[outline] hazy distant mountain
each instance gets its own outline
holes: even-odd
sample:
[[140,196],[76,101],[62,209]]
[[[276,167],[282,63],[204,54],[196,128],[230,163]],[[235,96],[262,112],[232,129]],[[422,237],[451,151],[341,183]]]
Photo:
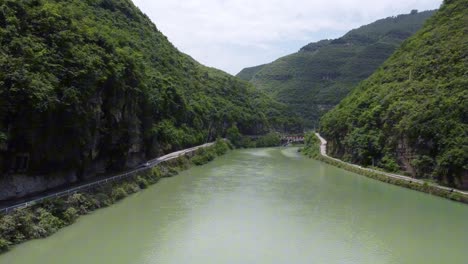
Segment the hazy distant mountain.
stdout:
[[427,18],[434,14],[432,10],[418,13],[415,9],[411,14],[400,15],[379,20],[371,24],[352,30],[342,37],[334,40],[324,40],[306,45],[298,52],[282,58],[268,64],[242,70],[237,76],[251,82],[258,88],[270,94],[276,99],[289,105],[307,121],[307,125],[311,127],[317,124],[318,118],[337,104],[361,81],[370,76],[395,50],[405,40],[421,28]]

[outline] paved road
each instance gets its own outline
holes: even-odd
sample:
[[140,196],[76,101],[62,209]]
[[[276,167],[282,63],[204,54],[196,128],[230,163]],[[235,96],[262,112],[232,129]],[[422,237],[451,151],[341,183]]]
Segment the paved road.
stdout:
[[174,152],[143,163],[137,168],[115,175],[103,178],[95,179],[92,181],[73,186],[64,188],[60,188],[44,192],[40,194],[31,197],[27,197],[13,201],[7,201],[0,204],[0,213],[7,213],[15,209],[28,207],[43,201],[47,199],[66,196],[77,192],[92,188],[99,185],[129,177],[147,170],[163,162],[171,160],[195,151],[201,148],[212,146],[215,142],[211,142],[198,146]]
[[[409,182],[415,182],[420,184],[424,184],[425,182],[421,180],[412,178],[407,176],[390,173],[380,171],[367,168],[354,164],[345,162],[339,159],[334,158],[327,155],[326,150],[327,146],[327,142],[319,133],[315,133],[315,135],[319,138],[321,142],[320,149],[321,155],[342,163],[345,163],[351,166],[352,166],[365,170],[385,175],[394,178],[408,181]],[[468,192],[439,185],[431,183],[427,183],[434,187],[444,190],[451,191],[461,194],[466,195],[468,195]]]

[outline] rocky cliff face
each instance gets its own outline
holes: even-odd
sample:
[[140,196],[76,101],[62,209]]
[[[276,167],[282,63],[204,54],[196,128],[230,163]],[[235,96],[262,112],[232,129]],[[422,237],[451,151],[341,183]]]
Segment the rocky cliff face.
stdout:
[[146,160],[174,150],[199,144],[224,136],[226,129],[235,125],[245,134],[262,134],[274,128],[288,126],[285,106],[274,101],[245,82],[218,70],[205,67],[177,50],[146,16],[137,9],[130,0],[98,0],[92,1],[70,0],[38,0],[30,1],[0,0],[0,181],[1,199],[18,196],[85,179],[134,167]]
[[68,184],[76,182],[78,180],[75,174],[72,172],[68,175],[66,175],[62,172],[58,175],[53,176],[49,175],[48,177],[40,176],[21,175],[17,174],[13,175],[9,175],[1,179],[0,180],[0,200],[7,200],[13,198],[19,198],[36,193],[42,192],[51,189]]

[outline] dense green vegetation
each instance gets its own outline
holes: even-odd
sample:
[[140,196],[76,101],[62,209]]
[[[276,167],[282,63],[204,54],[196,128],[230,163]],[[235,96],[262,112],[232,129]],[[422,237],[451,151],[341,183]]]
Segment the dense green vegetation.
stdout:
[[253,148],[272,147],[281,146],[281,138],[280,134],[275,132],[271,132],[265,135],[257,136],[248,136],[240,134],[239,130],[235,127],[230,127],[227,132],[227,139],[232,143],[234,147],[241,148]]
[[466,0],[445,1],[439,11],[425,24],[424,28],[402,45],[370,78],[363,82],[333,110],[323,117],[320,124],[320,131],[328,141],[329,154],[346,160],[364,165],[373,165],[389,170],[402,170],[416,177],[427,178],[452,186],[468,187],[468,79],[467,75],[468,59],[468,4]]
[[307,133],[304,138],[305,144],[306,145],[302,148],[300,150],[301,153],[311,158],[315,158],[316,159],[320,157],[321,156],[320,149],[320,141],[314,133]]
[[255,75],[258,72],[266,65],[260,65],[258,66],[252,67],[243,69],[243,70],[236,75],[237,77],[246,81],[250,81]]
[[309,157],[329,164],[336,167],[352,172],[380,181],[391,184],[427,193],[462,203],[468,204],[468,195],[450,191],[446,189],[442,189],[436,184],[428,182],[421,184],[417,182],[409,181],[389,176],[382,172],[375,170],[370,170],[350,164],[345,162],[321,155],[320,150],[320,140],[312,133],[308,133],[305,138],[306,144],[304,148],[298,149],[301,153]]
[[225,136],[227,127],[236,126],[242,134],[264,134],[272,130],[303,130],[299,120],[291,115],[286,106],[273,100],[247,83],[218,70],[205,67],[177,50],[144,14],[139,11],[130,0],[0,0],[0,173],[25,173],[33,175],[66,174],[81,178],[93,176],[97,172],[107,172],[135,166],[143,161],[173,150],[195,145]]
[[202,148],[198,149],[195,153],[195,156],[191,158],[192,163],[198,166],[203,165],[213,160],[218,156],[224,155],[228,150],[232,148],[232,146],[227,142],[223,140],[218,139],[215,145],[206,148]]
[[279,59],[269,64],[243,70],[237,76],[248,80],[260,89],[270,94],[276,99],[287,104],[306,120],[306,124],[310,129],[316,126],[320,117],[337,104],[361,81],[368,77],[387,59],[404,40],[416,32],[435,11],[418,12],[414,11],[410,14],[389,17],[351,31],[339,39],[321,41],[307,45],[298,52]]
[[25,209],[19,209],[7,215],[0,216],[0,253],[8,250],[11,246],[28,240],[47,237],[62,228],[75,222],[78,217],[89,213],[100,208],[106,207],[121,200],[130,195],[158,182],[161,178],[174,176],[181,171],[189,168],[193,165],[202,165],[213,159],[226,153],[230,148],[229,143],[223,140],[217,140],[215,144],[209,147],[198,149],[193,157],[187,156],[183,156],[160,164],[139,175],[110,184],[104,185],[82,192],[75,193],[65,198],[61,198],[51,199],[41,203]]
[[106,207],[124,198],[129,195],[147,187],[147,186],[156,182],[163,176],[168,176],[170,172],[166,169],[164,174],[160,168],[155,168],[152,172],[138,177],[138,178],[102,187],[86,192],[73,194],[67,198],[63,198],[53,199],[30,208],[17,210],[10,214],[0,217],[0,252],[8,250],[11,246],[28,240],[46,237],[54,233],[61,228],[71,224],[80,216],[91,212],[100,208]]

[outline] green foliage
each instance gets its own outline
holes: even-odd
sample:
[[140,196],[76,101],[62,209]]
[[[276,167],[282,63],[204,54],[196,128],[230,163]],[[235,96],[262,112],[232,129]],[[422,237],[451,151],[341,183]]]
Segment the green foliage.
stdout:
[[337,104],[360,82],[372,74],[395,50],[404,40],[416,32],[434,12],[428,11],[383,19],[351,31],[339,39],[331,40],[324,40],[309,44],[296,53],[281,58],[269,64],[243,70],[237,76],[246,79],[260,89],[265,91],[276,99],[288,105],[305,120],[306,127],[313,128],[318,126],[318,119]]
[[320,154],[320,146],[321,142],[320,141],[314,133],[307,133],[304,138],[305,147],[300,150],[303,154],[312,158],[316,158],[321,155]]
[[241,143],[242,136],[237,126],[236,125],[232,125],[228,130],[227,128],[226,137],[234,146],[238,147],[242,144]]
[[98,201],[98,205],[96,208],[106,207],[112,204],[112,199],[109,194],[108,196],[108,191],[104,190],[99,190],[94,196],[97,201]]
[[78,209],[77,211],[74,207],[70,207],[64,212],[64,216],[63,216],[66,223],[74,223],[77,218],[78,218],[79,214]]
[[320,129],[329,142],[329,152],[338,157],[347,157],[350,161],[368,165],[373,160],[377,166],[391,170],[397,170],[396,166],[414,173],[416,177],[436,178],[439,182],[454,186],[462,186],[462,175],[467,175],[468,165],[468,126],[466,117],[468,96],[466,72],[468,63],[468,44],[464,33],[467,29],[466,17],[467,11],[466,0],[447,1],[436,14],[428,20],[423,29],[404,43],[370,78],[363,82],[333,110],[322,117]]
[[242,134],[262,134],[275,129],[301,129],[300,120],[289,116],[288,107],[273,100],[246,82],[218,70],[205,67],[186,55],[178,51],[144,14],[129,0],[95,0],[91,1],[73,0],[62,1],[56,0],[0,0],[0,144],[5,142],[8,149],[0,152],[1,163],[10,163],[14,151],[29,153],[29,173],[46,174],[75,171],[91,171],[95,162],[104,162],[109,170],[122,170],[129,159],[135,145],[142,146],[137,155],[152,158],[173,150],[196,145],[225,136],[227,128],[236,123]]
[[17,211],[9,215],[3,216],[0,220],[0,236],[8,245],[22,242],[28,239],[41,238],[49,235],[55,232],[59,229],[64,226],[64,222],[59,218],[44,208],[38,208],[34,211],[27,209]]
[[203,165],[211,161],[216,157],[216,153],[211,149],[202,148],[202,149],[197,150],[195,155],[192,159],[192,162],[196,165],[198,166]]
[[203,165],[213,160],[218,156],[220,156],[224,154],[229,150],[229,146],[228,143],[223,140],[219,139],[215,142],[215,144],[209,147],[197,149],[194,156],[191,158],[192,163],[198,166]]
[[188,156],[184,155],[182,156],[181,156],[168,162],[170,165],[169,171],[171,171],[171,168],[174,172],[173,175],[179,174],[177,173],[180,171],[182,171],[187,169],[191,167],[192,164]]
[[387,171],[394,172],[398,172],[400,171],[400,167],[395,159],[396,158],[391,157],[387,155],[388,156],[385,156],[381,159],[379,164],[377,165]]
[[94,205],[91,201],[90,197],[88,195],[81,193],[76,193],[70,196],[69,196],[67,200],[67,204],[71,205],[73,207],[77,208],[78,211],[79,209],[80,214],[85,214],[90,211],[94,209]]
[[216,142],[213,147],[214,148],[214,152],[217,156],[221,156],[227,153],[230,149],[229,144],[225,141],[221,139],[217,139]]
[[[0,253],[9,249],[10,245],[17,244],[30,239],[42,238],[54,233],[59,229],[74,222],[79,216],[102,207],[107,206],[124,198],[130,194],[145,188],[151,184],[155,183],[162,177],[167,177],[171,175],[171,171],[176,171],[187,168],[190,166],[188,157],[183,156],[152,168],[148,173],[143,173],[132,179],[131,178],[124,181],[98,187],[85,193],[74,193],[66,198],[58,198],[49,200],[30,208],[17,210],[7,215],[0,216]],[[224,140],[218,139],[215,144],[203,150],[198,151],[199,155],[194,156],[204,160],[204,162],[227,152],[230,148],[228,143]]]
[[0,220],[0,232],[1,238],[6,240],[7,242],[16,243],[20,242],[24,240],[24,235],[22,235],[20,229],[19,231],[20,226],[13,215],[4,215]]
[[53,233],[54,233],[64,225],[63,221],[49,212],[43,208],[38,208],[36,214],[38,215],[37,220],[38,220],[38,224],[37,225],[40,231],[41,237],[45,237]]
[[281,138],[279,134],[271,132],[266,135],[260,137],[255,143],[256,147],[275,147],[280,145],[281,143]]
[[137,183],[140,189],[144,189],[148,188],[149,184],[150,185],[148,181],[144,178],[140,176],[138,176],[137,179]]
[[415,155],[411,161],[411,166],[415,169],[416,175],[414,176],[421,177],[428,177],[434,169],[435,165],[435,163],[434,159],[429,156],[425,155]]
[[[377,180],[391,184],[396,185],[415,190],[450,199],[459,202],[468,203],[468,195],[465,195],[458,193],[453,192],[449,190],[439,188],[437,185],[430,184],[426,182],[422,184],[397,178],[391,177],[382,172],[372,171],[334,159],[320,155],[318,150],[320,146],[316,145],[317,154],[312,156],[313,158],[329,164],[346,170],[355,173]],[[314,145],[310,143],[301,151],[305,151],[306,147]],[[314,140],[310,137],[311,140],[315,142],[316,136]]]
[[269,133],[264,135],[256,136],[247,136],[239,135],[233,143],[234,146],[238,148],[253,148],[272,147],[276,147],[281,145],[281,138],[279,133],[275,132],[271,132]]
[[123,187],[119,187],[117,188],[116,188],[112,191],[111,196],[114,201],[117,201],[122,199],[128,196],[127,192],[126,191]]
[[127,195],[135,193],[139,191],[140,189],[137,183],[133,182],[126,182],[123,184],[123,188],[127,194]]
[[246,81],[250,81],[255,75],[258,72],[266,65],[260,65],[253,67],[245,68],[235,76]]
[[151,170],[149,180],[151,183],[155,183],[160,180],[159,179],[163,177],[163,174],[160,168],[158,167],[153,167]]
[[7,251],[8,251],[11,244],[12,243],[4,239],[0,238],[0,253]]

